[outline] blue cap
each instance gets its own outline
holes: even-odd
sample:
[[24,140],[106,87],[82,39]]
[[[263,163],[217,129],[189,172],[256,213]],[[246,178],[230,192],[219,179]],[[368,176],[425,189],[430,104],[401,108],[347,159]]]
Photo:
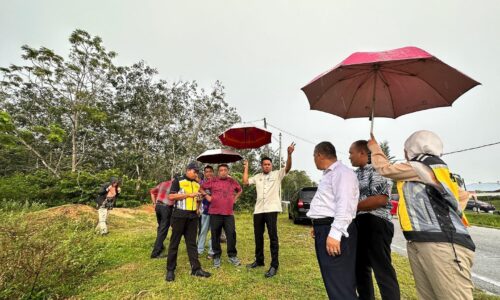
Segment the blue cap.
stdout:
[[187,166],[186,169],[193,169],[197,171],[199,171],[199,167],[197,163],[193,161],[194,162],[190,162]]

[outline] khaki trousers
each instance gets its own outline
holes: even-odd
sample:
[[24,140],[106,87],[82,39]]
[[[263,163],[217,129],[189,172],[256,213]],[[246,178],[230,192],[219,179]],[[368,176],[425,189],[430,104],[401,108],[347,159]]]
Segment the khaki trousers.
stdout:
[[415,280],[418,298],[424,300],[447,299],[455,299],[460,300],[469,299],[473,300],[473,284],[471,278],[471,270],[473,263],[474,252],[460,245],[454,244],[455,250],[461,267],[455,261],[455,255],[451,243],[439,242],[407,242],[407,249],[408,256]]
[[100,207],[98,210],[98,214],[99,220],[96,230],[97,231],[101,234],[106,234],[108,233],[107,222],[108,213],[108,209],[104,207]]

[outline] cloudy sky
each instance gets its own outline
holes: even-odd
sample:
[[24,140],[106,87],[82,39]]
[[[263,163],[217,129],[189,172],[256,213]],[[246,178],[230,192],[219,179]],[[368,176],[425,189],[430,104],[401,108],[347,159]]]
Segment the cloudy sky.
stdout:
[[[118,52],[117,64],[127,65],[142,60],[158,69],[161,77],[170,81],[195,80],[208,89],[217,79],[223,82],[227,92],[227,101],[238,110],[245,122],[266,118],[277,138],[278,128],[283,130],[283,144],[297,143],[293,168],[305,170],[316,181],[322,174],[315,169],[312,158],[313,144],[325,140],[331,141],[337,148],[340,158],[349,166],[348,149],[353,140],[369,137],[369,121],[365,119],[345,120],[319,111],[310,111],[308,101],[300,88],[317,75],[334,66],[352,53],[358,51],[378,51],[410,46],[418,46],[483,84],[458,99],[453,106],[419,112],[396,119],[375,119],[375,134],[378,140],[388,140],[393,156],[403,158],[403,142],[414,130],[425,129],[435,131],[444,140],[445,153],[500,141],[500,20],[500,0],[472,1],[468,0],[414,1],[383,0],[379,1],[279,1],[275,0],[237,1],[222,0],[200,1],[97,1],[14,1],[0,0],[0,67],[20,62],[20,45],[27,44],[34,47],[45,46],[63,54],[67,53],[69,36],[74,29],[83,29],[102,38],[107,49]],[[462,175],[467,183],[500,181],[500,144],[476,150],[444,156],[452,171]]]

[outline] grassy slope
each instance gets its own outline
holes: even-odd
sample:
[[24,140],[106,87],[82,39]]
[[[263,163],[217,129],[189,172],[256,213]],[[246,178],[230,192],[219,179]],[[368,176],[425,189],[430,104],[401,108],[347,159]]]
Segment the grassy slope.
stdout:
[[500,229],[500,215],[496,214],[484,213],[483,212],[479,213],[466,211],[466,215],[469,221],[472,225],[481,226],[491,227],[495,228]]
[[[112,211],[110,219],[110,234],[99,239],[108,246],[105,253],[106,261],[102,268],[102,272],[83,285],[77,293],[76,298],[93,299],[242,299],[327,299],[326,294],[321,278],[315,255],[313,241],[309,236],[309,227],[294,225],[287,219],[285,214],[281,215],[279,220],[280,252],[280,269],[277,276],[271,279],[264,278],[263,274],[266,269],[248,270],[243,266],[237,268],[229,264],[225,252],[223,256],[223,264],[219,270],[215,270],[205,256],[200,259],[204,269],[213,273],[212,277],[208,279],[195,278],[189,275],[189,265],[183,241],[181,244],[175,283],[164,282],[165,270],[165,259],[150,260],[149,256],[155,236],[155,220],[153,214],[141,213],[135,214],[131,217],[117,217]],[[241,213],[236,216],[238,255],[244,264],[252,262],[254,250],[252,218],[251,213]],[[402,299],[416,299],[416,294],[410,269],[406,258],[393,254],[394,263],[401,287]],[[266,238],[266,264],[269,265],[268,242]],[[483,294],[477,294],[475,299],[491,299]]]

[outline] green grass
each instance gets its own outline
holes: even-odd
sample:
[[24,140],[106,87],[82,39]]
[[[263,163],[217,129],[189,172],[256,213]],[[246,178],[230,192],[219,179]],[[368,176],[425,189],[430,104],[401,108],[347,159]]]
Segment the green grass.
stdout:
[[490,200],[485,202],[487,202],[491,203],[497,210],[500,210],[500,199],[495,199],[497,200]]
[[467,218],[472,225],[481,226],[491,227],[500,229],[500,215],[496,214],[484,213],[479,213],[471,212],[467,211],[466,214]]
[[[211,262],[204,256],[200,258],[203,268],[212,273],[212,277],[207,279],[189,276],[190,268],[184,243],[181,243],[175,281],[169,284],[164,280],[166,263],[165,259],[150,259],[149,257],[155,237],[156,221],[153,214],[144,212],[135,214],[131,217],[117,217],[112,210],[110,220],[110,234],[99,238],[100,242],[106,245],[104,253],[104,263],[98,273],[83,284],[75,293],[75,299],[326,299],[327,297],[316,259],[313,240],[309,235],[310,227],[302,225],[293,225],[284,214],[280,215],[278,225],[280,241],[280,270],[275,278],[267,279],[263,276],[267,268],[259,268],[255,270],[247,270],[244,266],[234,267],[228,263],[223,243],[223,262],[220,269],[214,269]],[[236,217],[238,255],[243,264],[252,262],[254,247],[252,217],[251,213],[239,213]],[[407,259],[394,253],[393,260],[401,288],[402,299],[417,299],[412,275]],[[476,291],[474,299],[499,299]],[[266,265],[269,265],[268,242],[266,238]]]

